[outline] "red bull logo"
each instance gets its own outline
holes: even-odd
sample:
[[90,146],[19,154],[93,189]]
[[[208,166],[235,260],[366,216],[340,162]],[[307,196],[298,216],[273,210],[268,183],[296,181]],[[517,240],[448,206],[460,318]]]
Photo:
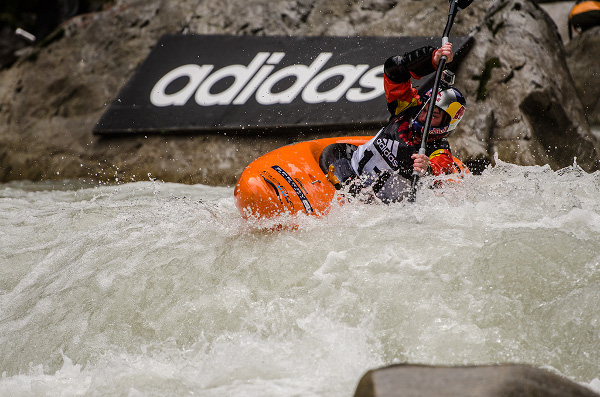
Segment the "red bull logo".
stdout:
[[464,114],[465,112],[465,106],[461,106],[454,115],[452,119],[453,120],[460,120]]

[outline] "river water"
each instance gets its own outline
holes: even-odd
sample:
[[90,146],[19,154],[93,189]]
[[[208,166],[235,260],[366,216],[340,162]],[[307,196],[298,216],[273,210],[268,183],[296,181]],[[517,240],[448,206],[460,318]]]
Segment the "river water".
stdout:
[[132,396],[351,396],[360,378],[367,370],[393,363],[457,364],[525,363],[545,368],[600,392],[600,172],[585,173],[575,165],[555,172],[547,167],[523,167],[500,162],[480,175],[468,177],[460,186],[419,190],[416,202],[381,205],[350,204],[334,208],[327,218],[300,218],[298,229],[273,231],[241,219],[233,202],[233,188],[181,185],[153,181],[94,186],[69,181],[49,183],[14,182],[0,186],[0,395],[22,396],[91,395]]

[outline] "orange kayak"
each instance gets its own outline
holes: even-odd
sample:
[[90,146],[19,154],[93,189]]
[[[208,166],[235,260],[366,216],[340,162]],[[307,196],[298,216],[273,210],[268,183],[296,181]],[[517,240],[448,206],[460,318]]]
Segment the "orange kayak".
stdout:
[[[359,145],[366,143],[373,136],[356,136],[327,138],[307,141],[285,146],[272,151],[260,157],[247,166],[239,178],[234,191],[235,204],[242,216],[247,219],[271,219],[281,215],[288,214],[294,215],[300,213],[319,216],[326,215],[330,209],[335,195],[336,190],[319,165],[319,159],[324,149],[331,144],[340,143]],[[461,173],[468,172],[468,168],[459,160],[455,158],[455,173]]]

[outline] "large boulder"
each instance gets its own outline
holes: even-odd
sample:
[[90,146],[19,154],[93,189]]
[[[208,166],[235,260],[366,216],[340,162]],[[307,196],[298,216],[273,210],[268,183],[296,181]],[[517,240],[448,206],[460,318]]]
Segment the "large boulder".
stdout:
[[473,34],[476,44],[461,66],[457,79],[467,92],[470,103],[464,123],[456,134],[454,143],[460,157],[468,159],[480,157],[485,159],[497,152],[501,160],[523,165],[548,164],[555,169],[573,164],[575,156],[579,165],[589,171],[597,169],[600,150],[598,142],[592,134],[584,114],[584,108],[578,96],[565,60],[565,52],[555,24],[535,2],[524,0],[500,0],[493,3],[485,16],[484,21]]
[[564,45],[569,41],[568,18],[570,11],[574,4],[574,1],[556,1],[544,2],[537,0],[537,1],[548,15],[552,18],[556,25]]
[[[325,35],[440,36],[447,17],[448,3],[440,0],[368,0],[349,2],[345,0],[246,0],[241,13],[238,0],[212,2],[152,0],[121,0],[106,11],[77,16],[64,23],[42,43],[21,52],[21,57],[11,68],[0,72],[0,181],[75,178],[129,181],[153,177],[168,181],[222,185],[233,185],[246,165],[263,153],[291,142],[320,136],[311,132],[263,137],[233,136],[223,134],[126,136],[109,138],[92,135],[93,126],[163,34],[182,33],[248,35]],[[502,160],[519,164],[548,164],[557,168],[572,163],[573,156],[589,171],[598,159],[583,112],[583,108],[569,79],[561,43],[554,24],[532,0],[512,1],[476,1],[458,14],[451,35],[475,34],[475,45],[458,72],[457,84],[466,94],[470,107],[453,143],[456,153],[465,160],[491,161],[496,150]],[[377,131],[341,131],[329,135],[372,134]]]
[[584,105],[585,113],[590,124],[600,125],[600,65],[597,56],[600,52],[600,25],[591,29],[585,31],[580,34],[574,34],[572,39],[566,46],[566,59],[579,97]]

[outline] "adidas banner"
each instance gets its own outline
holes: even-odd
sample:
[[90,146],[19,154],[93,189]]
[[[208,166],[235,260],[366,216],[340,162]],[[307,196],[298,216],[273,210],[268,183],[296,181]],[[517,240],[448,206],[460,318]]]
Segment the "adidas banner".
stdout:
[[[418,47],[426,45],[440,46],[441,38],[403,37],[268,37],[243,36],[168,35],[161,38],[137,71],[97,123],[94,132],[100,134],[161,132],[256,131],[271,131],[279,129],[296,129],[365,128],[383,124],[388,117],[383,87],[383,64],[390,55],[399,55]],[[464,37],[452,39],[455,51],[466,48],[468,40]],[[421,86],[429,80],[424,79],[413,83]]]

